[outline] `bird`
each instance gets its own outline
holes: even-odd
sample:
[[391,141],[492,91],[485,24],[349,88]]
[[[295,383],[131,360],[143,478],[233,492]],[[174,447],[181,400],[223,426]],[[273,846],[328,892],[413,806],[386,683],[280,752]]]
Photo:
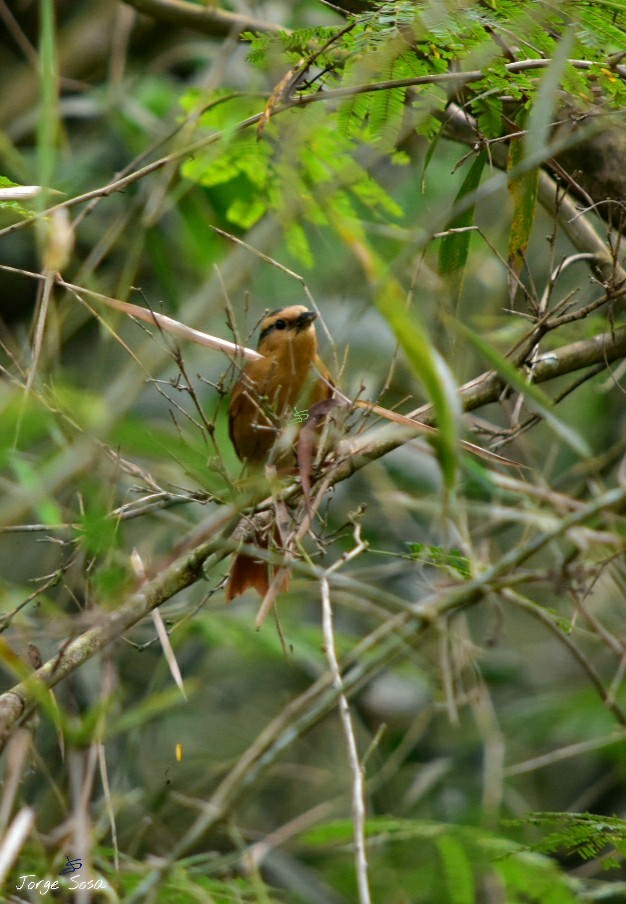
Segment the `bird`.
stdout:
[[[229,436],[239,459],[252,471],[260,471],[267,463],[275,465],[279,474],[287,472],[296,464],[295,439],[285,428],[290,424],[297,424],[307,419],[307,408],[332,397],[333,385],[329,373],[319,357],[315,325],[317,314],[301,305],[292,305],[269,312],[261,321],[257,351],[264,357],[246,363],[232,392],[229,408]],[[270,568],[267,563],[238,552],[232,564],[226,594],[228,602],[252,587],[265,597],[271,583]],[[259,536],[255,542],[260,548],[267,548],[267,539]],[[288,574],[280,589],[288,589]]]

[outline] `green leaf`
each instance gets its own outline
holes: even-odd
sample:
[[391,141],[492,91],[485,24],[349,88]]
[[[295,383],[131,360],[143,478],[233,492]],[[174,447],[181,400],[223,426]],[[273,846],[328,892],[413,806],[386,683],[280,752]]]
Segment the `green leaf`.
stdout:
[[[508,157],[507,168],[512,174],[508,183],[509,191],[514,203],[514,210],[509,237],[508,262],[515,274],[519,274],[522,268],[533,224],[537,198],[539,174],[539,168],[535,166],[524,172],[523,165],[524,146],[520,140],[512,140]],[[511,289],[513,294],[516,283],[512,280]]]
[[560,102],[559,90],[564,71],[568,63],[568,58],[573,45],[574,35],[570,28],[558,43],[554,52],[550,64],[543,74],[541,79],[540,86],[528,118],[528,128],[524,141],[525,157],[536,164],[542,162],[550,153],[548,148],[550,133],[553,126],[554,114],[558,102]]
[[90,555],[107,555],[120,545],[118,534],[119,522],[117,518],[111,516],[110,507],[102,494],[96,491],[84,495],[83,502],[85,510],[77,526],[77,531],[81,539],[81,543]]
[[434,405],[439,433],[436,444],[437,452],[446,487],[450,490],[455,484],[458,467],[459,450],[460,404],[454,380],[444,360],[434,347],[414,308],[410,314],[406,309],[400,286],[391,281],[381,288],[376,299],[377,306],[390,325],[412,368],[423,384],[429,397]]
[[33,506],[40,521],[45,524],[51,525],[60,524],[63,520],[62,513],[54,500],[47,494],[42,477],[37,468],[33,467],[25,457],[16,452],[10,456],[12,468],[20,485],[25,488],[34,499]]
[[[406,93],[406,88],[397,88],[374,93],[372,100],[370,112],[370,126],[371,134],[378,143],[381,149],[389,152],[394,148],[400,131],[404,114],[404,104]],[[394,79],[394,71],[392,66],[387,75],[383,74],[383,78]]]
[[343,137],[348,138],[352,138],[359,135],[364,126],[367,115],[369,111],[371,98],[369,94],[356,94],[350,97],[339,106],[337,114],[337,126],[339,134]]
[[408,543],[410,554],[415,560],[425,564],[444,569],[456,577],[460,576],[464,579],[469,579],[471,575],[470,560],[457,549],[453,548],[447,550],[439,546],[428,545],[421,543]]
[[[461,277],[467,261],[471,236],[471,231],[450,233],[442,239],[439,252],[439,272],[444,275],[454,275],[461,271]],[[483,170],[487,160],[486,152],[482,151],[474,160],[456,196],[454,206],[456,207],[475,194],[480,182]],[[475,212],[475,202],[473,202],[447,223],[446,230],[462,229],[472,225]]]
[[227,209],[226,216],[228,220],[243,229],[249,229],[258,222],[265,213],[268,205],[258,198],[249,198],[240,196],[235,199]]
[[442,124],[430,141],[424,160],[421,177],[421,188],[423,194],[426,190],[426,173],[431,161],[434,156],[440,140],[444,134],[444,126]]
[[491,97],[484,97],[474,102],[473,107],[480,132],[487,138],[499,138],[502,133],[503,122],[502,113],[502,104],[497,98]]
[[471,863],[468,858],[465,846],[459,840],[448,834],[437,839],[436,844],[442,863],[447,893],[447,901],[451,904],[474,904],[476,898],[474,877]]
[[17,446],[26,450],[37,443],[46,436],[53,436],[59,430],[51,410],[36,396],[31,394],[27,396],[14,395],[2,400],[0,423],[0,466],[4,467],[9,463],[14,462],[14,457]]
[[119,601],[134,583],[137,578],[131,571],[129,562],[125,563],[108,563],[95,569],[92,576],[92,586],[94,595],[101,603],[111,606],[117,605]]

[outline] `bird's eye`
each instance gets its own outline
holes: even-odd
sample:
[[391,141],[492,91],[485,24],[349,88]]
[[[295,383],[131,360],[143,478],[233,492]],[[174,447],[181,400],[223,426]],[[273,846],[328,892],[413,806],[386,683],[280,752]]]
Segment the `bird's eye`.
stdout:
[[274,323],[276,329],[281,330],[285,329],[287,326],[286,320],[280,319]]

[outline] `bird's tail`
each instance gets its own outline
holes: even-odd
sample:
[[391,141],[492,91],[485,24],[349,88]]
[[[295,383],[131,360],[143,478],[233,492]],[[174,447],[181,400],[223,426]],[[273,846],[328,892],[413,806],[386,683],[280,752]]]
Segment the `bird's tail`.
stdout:
[[[229,602],[245,592],[248,588],[253,588],[264,598],[268,591],[274,576],[274,567],[266,562],[244,553],[237,553],[234,557],[231,567],[226,593],[226,598]],[[287,571],[277,592],[283,592],[289,589],[290,576]],[[258,536],[254,542],[261,549],[268,549],[268,542],[267,537]],[[275,543],[280,543],[277,530],[274,528],[273,538]]]

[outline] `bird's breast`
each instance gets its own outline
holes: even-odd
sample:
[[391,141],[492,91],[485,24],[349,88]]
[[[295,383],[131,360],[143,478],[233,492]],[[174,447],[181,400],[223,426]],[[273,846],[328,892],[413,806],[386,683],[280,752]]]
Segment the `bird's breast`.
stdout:
[[331,390],[319,377],[312,367],[314,356],[309,355],[277,354],[247,364],[233,392],[229,412],[230,436],[239,457],[255,464],[265,462],[279,434],[289,423],[302,424],[307,418],[307,407],[330,396]]

